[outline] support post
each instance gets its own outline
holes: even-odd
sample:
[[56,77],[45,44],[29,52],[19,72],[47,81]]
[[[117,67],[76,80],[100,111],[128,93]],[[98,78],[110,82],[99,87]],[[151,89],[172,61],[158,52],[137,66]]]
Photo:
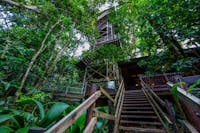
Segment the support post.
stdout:
[[[95,103],[93,104],[89,107],[87,111],[86,118],[85,126],[86,128],[92,118],[93,116],[93,112],[95,108]],[[88,94],[89,97],[94,93],[96,92],[98,87],[97,86],[96,84],[92,84],[91,88],[89,89]]]
[[[110,100],[106,101],[108,102],[109,114],[112,114],[113,112],[113,104]],[[112,133],[113,131],[114,126],[113,128],[114,122],[110,120],[109,119],[108,125],[109,123],[109,133]]]

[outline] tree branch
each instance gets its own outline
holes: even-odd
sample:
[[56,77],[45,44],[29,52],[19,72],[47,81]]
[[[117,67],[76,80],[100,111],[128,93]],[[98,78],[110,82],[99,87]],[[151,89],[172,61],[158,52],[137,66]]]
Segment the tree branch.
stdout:
[[35,12],[40,13],[39,8],[38,6],[32,5],[24,5],[11,0],[2,0],[2,2],[12,5],[22,8],[24,8],[35,11]]
[[43,40],[41,45],[39,49],[33,56],[30,63],[29,64],[27,69],[22,79],[21,84],[19,88],[17,93],[21,91],[24,85],[28,75],[33,65],[38,57],[45,49],[45,42],[46,42],[48,37],[52,32],[55,27],[62,21],[60,20],[59,20],[53,25],[51,26],[53,27],[51,27]]

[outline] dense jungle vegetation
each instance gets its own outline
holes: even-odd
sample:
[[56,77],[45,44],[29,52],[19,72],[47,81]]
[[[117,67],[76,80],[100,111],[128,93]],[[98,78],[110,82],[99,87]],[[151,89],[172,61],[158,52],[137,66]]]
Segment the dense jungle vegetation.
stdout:
[[[148,56],[148,58],[140,61],[139,65],[144,66],[148,74],[168,72],[172,70],[178,72],[196,73],[200,72],[199,64],[200,60],[200,1],[196,0],[98,0],[12,0],[1,0],[0,3],[0,132],[27,132],[30,127],[38,127],[49,128],[59,119],[74,109],[75,105],[54,101],[51,99],[51,95],[42,91],[43,88],[50,86],[56,89],[62,89],[69,85],[82,80],[83,74],[76,66],[77,62],[83,57],[88,56],[99,60],[115,58],[116,61],[127,60],[140,56]],[[120,48],[115,46],[108,46],[104,45],[96,50],[95,40],[99,34],[95,26],[100,10],[105,3],[109,3],[112,11],[109,15],[109,19],[115,26],[115,32],[120,33],[120,40],[121,44]],[[84,126],[84,115],[70,130],[70,132],[76,132],[82,130]],[[90,45],[90,50],[85,52],[79,57],[76,56],[77,49],[84,46],[84,41]],[[106,121],[100,120],[95,131],[100,132],[101,128],[105,126]],[[194,56],[188,56],[192,53]],[[106,108],[101,109],[106,111]]]

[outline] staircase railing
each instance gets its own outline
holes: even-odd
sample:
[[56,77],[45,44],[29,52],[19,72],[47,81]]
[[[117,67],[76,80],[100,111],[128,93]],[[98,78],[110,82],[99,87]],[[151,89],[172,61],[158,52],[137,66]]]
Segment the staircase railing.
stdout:
[[[159,119],[166,130],[168,133],[169,131],[169,127],[166,125],[172,125],[177,133],[177,131],[178,131],[176,123],[175,116],[172,110],[168,101],[167,100],[163,101],[155,92],[153,92],[152,88],[147,84],[146,84],[142,78],[141,76],[140,78],[142,86],[142,89],[145,95],[152,106]],[[166,111],[169,116],[169,117],[165,114]],[[165,111],[164,113],[163,107],[165,110]],[[163,108],[161,108],[162,106]]]
[[[120,84],[114,99],[107,93],[107,91],[100,87],[100,90],[97,90],[97,86],[93,84],[91,88],[91,90],[94,92],[91,92],[91,96],[88,98],[76,108],[66,116],[59,121],[53,126],[48,130],[47,129],[46,133],[62,133],[68,129],[81,115],[82,113],[86,111],[88,112],[87,115],[89,115],[90,119],[85,121],[88,121],[83,133],[92,133],[93,130],[98,117],[100,118],[104,118],[110,120],[115,121],[115,124],[114,133],[118,132],[118,129],[119,121],[121,113],[125,89],[124,88],[124,84],[123,79],[120,83]],[[115,108],[115,113],[114,115],[106,113],[100,112],[102,111],[95,110],[95,105],[96,101],[103,95],[111,101],[112,101],[113,104]]]
[[114,129],[114,133],[117,133],[119,128],[119,124],[122,108],[123,102],[125,90],[124,85],[124,81],[122,80],[120,84],[119,88],[116,94],[114,102],[115,112],[115,122]]
[[67,97],[68,92],[72,91],[73,92],[82,94],[84,98],[87,86],[86,78],[87,72],[87,67],[86,67],[84,75],[83,82],[81,83],[76,83],[80,85],[80,87],[78,86],[79,87],[67,86],[66,89],[65,94]]
[[159,74],[151,76],[140,76],[140,80],[141,78],[145,83],[147,85],[151,87],[157,86],[162,87],[162,86],[166,86],[166,84],[168,81],[172,81],[174,77],[175,76],[179,76],[182,74],[180,73],[165,73],[163,74]]

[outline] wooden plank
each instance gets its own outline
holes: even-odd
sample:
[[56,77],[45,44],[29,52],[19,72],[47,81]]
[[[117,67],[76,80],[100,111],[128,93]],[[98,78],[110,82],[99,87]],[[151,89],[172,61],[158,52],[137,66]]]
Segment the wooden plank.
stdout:
[[63,118],[48,130],[47,129],[46,133],[63,133],[68,127],[72,125],[74,121],[78,119],[78,117],[92,105],[101,95],[101,93],[102,92],[98,91],[96,92],[81,104],[74,110],[68,114],[68,115]]
[[165,124],[159,113],[156,108],[151,101],[145,89],[143,87],[142,89],[143,93],[147,96],[146,97],[151,105],[158,118],[164,127],[166,128]]
[[[145,86],[143,88],[147,90],[151,92],[151,93],[156,99],[157,100],[158,100],[161,105],[164,106],[165,104],[165,102],[161,99],[159,99],[161,98],[157,96],[155,92],[153,92],[151,88],[141,79],[142,85],[143,86]],[[148,89],[146,89],[146,88],[147,88]]]
[[115,116],[116,118],[118,115],[120,106],[122,101],[123,91],[123,89],[120,93],[120,95],[118,101],[116,101],[117,103],[116,107]]
[[119,87],[115,97],[114,108],[116,106],[118,98],[122,88],[123,84],[123,80],[122,80]]
[[92,133],[94,129],[95,125],[97,121],[97,117],[93,117],[90,121],[85,129],[84,129],[83,133]]
[[132,111],[122,111],[123,114],[154,114],[154,112],[152,111],[134,111],[130,110]]
[[110,120],[115,120],[115,116],[109,114],[96,110],[95,111],[95,116],[97,117],[104,118]]
[[[86,79],[87,82],[95,73],[96,75],[96,72],[95,72],[93,72],[93,73],[89,75]],[[97,70],[97,72],[101,70],[104,66],[103,66]]]
[[125,93],[124,85],[123,88],[120,94],[120,96],[118,101],[119,105],[118,103],[115,114],[116,119],[115,122],[114,129],[114,133],[118,133],[120,131],[118,129],[119,125],[120,117],[122,109],[123,102]]
[[[87,66],[88,68],[89,69],[98,74],[105,78],[107,78],[107,77],[96,70],[89,66]],[[87,64],[86,63],[86,65],[87,65]]]
[[155,116],[147,115],[149,114],[145,115],[134,115],[130,114],[132,115],[121,115],[121,118],[134,118],[147,119],[157,119],[158,117],[154,115]]
[[110,100],[114,103],[115,102],[113,98],[109,95],[109,93],[105,91],[102,87],[100,87],[100,91]]
[[195,129],[196,128],[192,126],[188,121],[184,120],[183,121],[183,122],[187,129],[192,133],[197,133],[199,132]]
[[120,120],[120,124],[129,124],[142,125],[157,125],[159,126],[163,125],[159,122],[154,122],[150,121],[152,122],[144,121],[134,121],[124,120]]
[[119,129],[122,130],[128,131],[141,132],[146,132],[159,133],[166,133],[166,131],[161,129],[151,128],[146,128],[132,127],[119,126]]

